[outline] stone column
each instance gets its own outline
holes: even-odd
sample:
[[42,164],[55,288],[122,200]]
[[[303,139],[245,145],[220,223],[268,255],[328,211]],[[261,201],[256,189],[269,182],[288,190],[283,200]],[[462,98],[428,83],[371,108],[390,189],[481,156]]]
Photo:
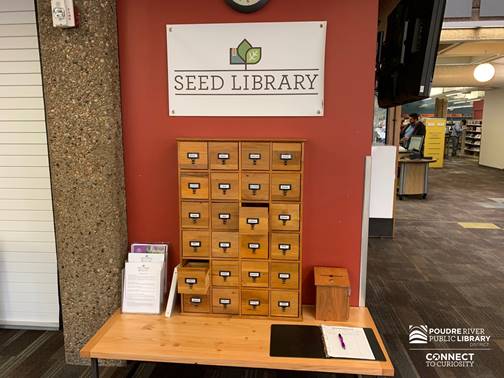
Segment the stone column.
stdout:
[[117,33],[115,0],[103,0],[97,1],[75,0],[80,20],[79,27],[71,29],[59,29],[52,26],[50,0],[36,0],[37,6],[45,104],[46,108],[48,141],[55,221],[60,295],[62,309],[66,359],[67,363],[74,364],[83,363],[79,356],[79,350],[120,304],[121,273],[127,248],[127,233],[125,200]]

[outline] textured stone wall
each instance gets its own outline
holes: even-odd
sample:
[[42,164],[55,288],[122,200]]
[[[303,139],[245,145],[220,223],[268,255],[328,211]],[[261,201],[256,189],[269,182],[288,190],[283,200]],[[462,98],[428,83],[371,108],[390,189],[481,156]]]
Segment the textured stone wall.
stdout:
[[59,29],[52,26],[50,0],[36,0],[37,5],[45,101],[46,106],[49,153],[55,217],[59,282],[67,363],[74,364],[84,362],[79,357],[80,348],[120,304],[121,271],[127,248],[127,234],[124,181],[116,13],[116,0],[73,1],[79,10],[80,27],[72,29]]

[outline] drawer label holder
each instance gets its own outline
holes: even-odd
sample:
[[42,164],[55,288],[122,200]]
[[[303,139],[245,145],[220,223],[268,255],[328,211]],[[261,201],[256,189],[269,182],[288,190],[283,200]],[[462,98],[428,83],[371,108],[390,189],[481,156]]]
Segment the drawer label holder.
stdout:
[[198,152],[188,152],[187,154],[187,158],[191,160],[191,164],[195,164],[196,162],[196,160],[198,160],[200,156]]
[[223,278],[224,281],[226,281],[228,277],[232,276],[230,271],[219,271],[219,276]]
[[253,165],[257,165],[257,161],[260,160],[261,160],[261,154],[259,153],[249,153],[249,160],[252,160],[253,164]]
[[278,301],[277,305],[283,310],[281,311],[286,311],[286,309],[290,307],[290,301]]
[[255,309],[256,307],[260,305],[260,300],[256,299],[250,299],[248,302],[250,306],[251,306]]
[[219,242],[219,248],[223,249],[223,252],[225,252],[231,247],[231,243],[229,242]]
[[285,255],[287,251],[290,251],[291,249],[291,245],[286,243],[281,243],[279,244],[278,245],[278,249]]
[[252,253],[255,253],[257,249],[260,249],[260,243],[248,243],[248,248],[252,250]]
[[224,195],[226,194],[227,190],[230,190],[231,188],[231,184],[227,183],[219,183],[218,185],[218,189],[222,191]]
[[217,155],[219,160],[221,160],[221,162],[224,166],[226,163],[226,161],[230,159],[230,154],[228,153],[218,153]]
[[229,298],[219,298],[219,304],[224,306],[225,309],[228,305],[232,304],[231,303],[231,299]]
[[259,218],[247,218],[246,221],[246,223],[250,225],[252,230],[254,230],[256,225],[260,224],[259,223]]
[[281,159],[284,163],[284,165],[287,165],[289,161],[293,159],[293,157],[291,153],[281,153],[280,156],[280,161]]
[[188,183],[188,188],[192,190],[192,194],[196,194],[196,192],[199,188],[200,190],[200,183]]
[[257,191],[261,189],[261,184],[256,184],[252,183],[248,185],[248,189],[252,191],[252,195],[254,195],[254,197],[257,193]]
[[201,218],[201,214],[198,212],[189,212],[189,219],[193,220],[192,221],[192,223],[197,223],[197,221]]
[[249,273],[248,271],[248,275],[251,279],[252,277],[253,282],[255,282],[257,278],[258,278],[262,275],[261,274],[260,272],[256,272],[250,271]]
[[281,279],[284,284],[285,282],[285,281],[291,278],[290,273],[278,273],[278,278]]
[[190,278],[188,277],[187,279],[186,277],[184,282],[192,288],[192,286],[197,284],[197,278]]
[[191,304],[193,304],[197,305],[201,304],[202,300],[202,298],[200,297],[191,297],[190,300]]
[[278,219],[281,220],[283,225],[285,226],[287,221],[290,221],[291,219],[291,215],[289,214],[279,214]]
[[229,213],[219,213],[218,216],[219,219],[222,220],[223,224],[227,224],[228,220],[232,219],[231,218],[231,214]]
[[189,246],[192,247],[194,252],[196,252],[198,248],[200,248],[202,243],[200,242],[202,241],[192,240],[189,242]]
[[292,185],[290,184],[280,184],[279,186],[279,190],[282,191],[284,196],[287,196],[288,191],[291,191],[292,189]]

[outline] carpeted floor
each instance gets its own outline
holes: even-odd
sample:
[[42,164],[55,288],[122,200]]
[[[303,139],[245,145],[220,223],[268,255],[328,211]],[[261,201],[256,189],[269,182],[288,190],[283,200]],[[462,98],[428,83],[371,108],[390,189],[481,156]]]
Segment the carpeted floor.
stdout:
[[[396,204],[396,239],[370,239],[368,271],[367,304],[381,332],[396,369],[396,377],[504,377],[504,172],[482,167],[469,160],[454,160],[447,163],[443,170],[431,170],[429,196],[427,200],[408,198]],[[0,330],[0,377],[90,377],[90,369],[82,366],[69,366],[64,363],[63,341],[62,332]],[[471,327],[484,328],[485,334],[491,336],[489,350],[475,351],[474,368],[426,368],[425,361],[426,350],[412,350],[408,343],[408,328],[409,324],[433,327]],[[131,364],[123,368],[102,367],[101,377],[240,378],[330,378],[336,375],[311,373],[166,364]],[[502,229],[465,229],[457,222],[476,222],[493,223]],[[426,347],[446,348],[454,345],[440,343]]]

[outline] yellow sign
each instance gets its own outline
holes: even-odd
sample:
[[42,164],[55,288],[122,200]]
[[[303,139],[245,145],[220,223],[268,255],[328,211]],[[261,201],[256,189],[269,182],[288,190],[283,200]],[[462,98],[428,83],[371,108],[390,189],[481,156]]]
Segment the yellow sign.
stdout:
[[431,157],[437,161],[430,163],[430,168],[442,168],[444,161],[445,138],[446,122],[446,118],[427,118],[423,120],[426,127],[426,134],[424,144],[424,157]]

